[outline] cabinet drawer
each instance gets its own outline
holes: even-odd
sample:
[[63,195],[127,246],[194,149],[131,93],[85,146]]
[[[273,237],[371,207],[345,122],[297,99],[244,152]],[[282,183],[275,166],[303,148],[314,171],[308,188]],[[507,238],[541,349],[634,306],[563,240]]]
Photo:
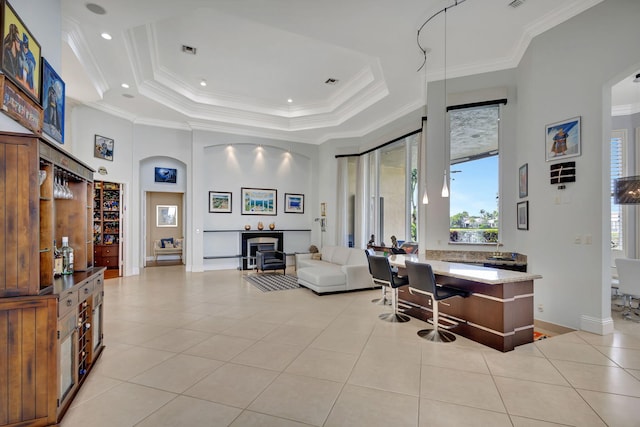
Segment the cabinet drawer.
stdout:
[[113,256],[117,257],[118,255],[118,247],[116,246],[102,246],[101,249],[101,256],[104,257],[109,257]]
[[73,309],[77,307],[78,301],[78,294],[76,290],[69,290],[71,291],[66,291],[60,294],[58,304],[58,317],[61,318]]
[[81,284],[78,291],[78,296],[79,302],[82,302],[86,300],[93,292],[95,284],[95,279],[91,280],[90,280],[85,283]]

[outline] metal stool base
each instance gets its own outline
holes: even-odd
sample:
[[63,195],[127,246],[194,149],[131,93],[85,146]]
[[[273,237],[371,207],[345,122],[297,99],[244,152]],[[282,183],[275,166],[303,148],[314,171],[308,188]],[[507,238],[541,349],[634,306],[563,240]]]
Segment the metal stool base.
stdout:
[[406,315],[398,313],[386,313],[378,315],[380,319],[388,322],[397,323],[402,323],[410,321],[410,317]]
[[452,342],[456,340],[456,336],[448,331],[444,331],[437,329],[438,330],[430,329],[425,329],[417,332],[417,335],[424,339],[428,341],[437,342]]
[[392,303],[390,299],[386,298],[379,298],[371,300],[371,302],[377,305],[392,305]]

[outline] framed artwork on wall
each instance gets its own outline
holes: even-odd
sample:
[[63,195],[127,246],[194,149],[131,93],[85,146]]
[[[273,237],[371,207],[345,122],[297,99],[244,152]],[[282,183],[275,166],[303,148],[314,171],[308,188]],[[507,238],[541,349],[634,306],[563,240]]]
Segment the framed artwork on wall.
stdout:
[[232,192],[225,192],[209,191],[209,213],[232,213]]
[[65,103],[65,83],[53,69],[46,59],[42,57],[42,86],[41,93],[42,101],[41,103],[44,111],[43,124],[43,131],[57,141],[62,144],[64,143],[64,125]]
[[580,116],[547,125],[545,126],[545,147],[546,161],[560,160],[566,158],[573,157],[581,155],[581,118]]
[[243,215],[277,215],[277,190],[272,189],[246,188],[242,187],[241,190],[241,202],[242,206],[241,213]]
[[156,227],[178,227],[178,210],[176,205],[156,205],[157,212],[156,219]]
[[177,169],[160,167],[155,167],[154,172],[154,181],[160,183],[173,183],[173,184],[177,183]]
[[114,140],[110,138],[104,137],[99,135],[95,135],[94,146],[94,157],[106,160],[113,161],[114,144]]
[[304,214],[304,194],[299,194],[285,193],[285,202],[284,213],[293,213]]
[[523,165],[519,169],[519,198],[523,198],[528,196],[528,163]]
[[2,38],[3,42],[2,57],[2,72],[31,98],[40,105],[41,73],[41,49],[40,45],[10,5],[6,0],[0,0],[2,5]]
[[521,230],[529,230],[529,221],[528,217],[529,211],[529,201],[524,201],[517,203],[517,228]]

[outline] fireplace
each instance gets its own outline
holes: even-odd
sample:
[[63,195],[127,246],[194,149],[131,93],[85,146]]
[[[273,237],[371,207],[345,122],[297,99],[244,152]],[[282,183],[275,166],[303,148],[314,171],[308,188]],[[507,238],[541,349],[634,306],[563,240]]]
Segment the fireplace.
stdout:
[[242,232],[241,235],[242,261],[242,269],[246,270],[255,268],[255,255],[258,245],[268,244],[272,245],[273,249],[281,251],[283,250],[283,232],[265,231],[263,232]]

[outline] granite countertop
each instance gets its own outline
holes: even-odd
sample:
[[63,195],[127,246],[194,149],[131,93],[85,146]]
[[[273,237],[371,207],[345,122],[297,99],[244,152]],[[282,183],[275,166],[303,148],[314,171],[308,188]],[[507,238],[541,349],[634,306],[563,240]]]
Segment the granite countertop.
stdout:
[[525,255],[513,252],[498,252],[476,251],[453,251],[431,250],[427,250],[426,256],[430,259],[451,262],[455,262],[473,264],[511,265],[519,265],[517,266],[527,265],[527,256]]
[[502,284],[512,282],[519,282],[533,280],[543,278],[540,275],[529,273],[498,269],[465,263],[452,262],[429,259],[422,254],[418,256],[411,254],[405,255],[391,255],[389,258],[390,264],[397,267],[404,268],[406,260],[429,263],[436,274],[488,284]]

